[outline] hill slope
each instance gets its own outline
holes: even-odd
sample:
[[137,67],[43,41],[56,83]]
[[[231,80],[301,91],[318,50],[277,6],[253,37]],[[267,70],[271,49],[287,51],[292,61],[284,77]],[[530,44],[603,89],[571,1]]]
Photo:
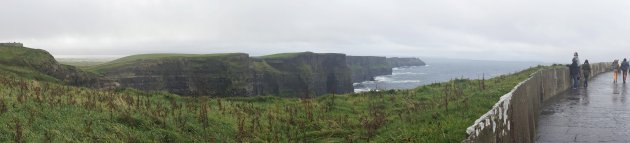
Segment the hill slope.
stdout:
[[0,69],[7,74],[12,74],[24,77],[29,77],[33,79],[67,83],[68,85],[91,87],[109,87],[114,86],[113,82],[100,78],[92,73],[84,72],[75,67],[66,65],[59,64],[49,52],[39,49],[33,49],[24,47],[10,46],[4,46],[0,45]]

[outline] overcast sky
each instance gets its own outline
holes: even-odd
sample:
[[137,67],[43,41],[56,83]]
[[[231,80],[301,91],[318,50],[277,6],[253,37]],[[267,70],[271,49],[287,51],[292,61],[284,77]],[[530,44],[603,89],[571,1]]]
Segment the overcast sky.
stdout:
[[216,0],[1,0],[0,5],[0,41],[19,41],[30,47],[44,49],[55,55],[123,55],[145,53],[209,53],[244,52],[255,56],[281,52],[297,52],[304,51],[345,53],[354,55],[408,56],[529,61],[562,62],[569,61],[574,51],[580,52],[581,59],[591,59],[595,61],[609,61],[614,58],[630,57],[630,1],[619,0],[410,0]]

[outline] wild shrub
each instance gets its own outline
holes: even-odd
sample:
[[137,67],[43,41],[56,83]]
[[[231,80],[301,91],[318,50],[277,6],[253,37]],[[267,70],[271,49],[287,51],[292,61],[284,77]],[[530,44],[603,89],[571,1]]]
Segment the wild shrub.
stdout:
[[0,99],[0,115],[1,115],[8,112],[8,107],[6,102],[5,99],[1,98]]
[[14,137],[14,142],[18,143],[22,143],[25,142],[23,136],[23,131],[22,126],[23,126],[20,121],[20,120],[16,118],[17,119],[14,119],[15,124],[14,129],[15,130]]
[[199,112],[199,116],[198,119],[204,129],[208,128],[209,124],[208,126],[208,106],[204,103],[206,103],[204,99],[200,105],[201,108]]

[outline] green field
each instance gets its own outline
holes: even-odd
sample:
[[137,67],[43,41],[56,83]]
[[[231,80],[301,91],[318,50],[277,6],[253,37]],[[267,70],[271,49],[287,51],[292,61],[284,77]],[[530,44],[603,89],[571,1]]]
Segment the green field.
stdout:
[[547,67],[536,67],[517,73],[483,81],[477,80],[458,79],[448,82],[429,85],[410,90],[372,92],[356,94],[330,95],[309,99],[270,97],[237,97],[225,98],[203,97],[186,97],[160,92],[147,93],[129,89],[98,90],[61,85],[53,79],[30,69],[0,65],[0,115],[0,142],[160,142],[460,142],[466,138],[465,130],[479,117],[486,112],[498,101],[499,97],[510,91],[516,84],[528,78],[531,73]]
[[311,53],[309,52],[303,52],[299,53],[282,53],[267,55],[258,57],[258,58],[265,59],[283,59],[294,58],[301,54],[307,53]]
[[71,58],[56,58],[57,61],[62,64],[69,65],[84,69],[84,68],[88,68],[92,66],[100,65],[111,61],[113,60],[107,59],[89,59]]
[[20,47],[6,46],[0,46],[0,64],[7,65],[15,65],[26,66],[41,65],[50,64],[54,62],[49,59],[54,59],[48,52],[40,49],[33,49]]
[[98,73],[103,70],[108,69],[119,67],[127,65],[130,65],[140,61],[151,60],[161,59],[178,58],[197,58],[220,57],[224,57],[233,55],[242,54],[243,53],[234,53],[212,54],[178,54],[168,53],[164,53],[162,54],[146,54],[134,55],[121,58],[108,62],[96,65],[94,65],[83,67],[83,69],[89,71],[93,72]]

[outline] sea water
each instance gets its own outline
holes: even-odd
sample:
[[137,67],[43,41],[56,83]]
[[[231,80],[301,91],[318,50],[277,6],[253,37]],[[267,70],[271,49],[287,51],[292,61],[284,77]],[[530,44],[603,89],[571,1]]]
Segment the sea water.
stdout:
[[407,89],[411,89],[420,86],[434,83],[445,82],[453,79],[460,78],[473,79],[490,78],[505,74],[514,73],[538,65],[545,64],[540,62],[516,62],[494,61],[464,60],[442,59],[425,59],[427,66],[400,67],[392,69],[394,74],[375,77],[375,81],[367,81],[354,84],[355,92],[363,92],[371,90]]

